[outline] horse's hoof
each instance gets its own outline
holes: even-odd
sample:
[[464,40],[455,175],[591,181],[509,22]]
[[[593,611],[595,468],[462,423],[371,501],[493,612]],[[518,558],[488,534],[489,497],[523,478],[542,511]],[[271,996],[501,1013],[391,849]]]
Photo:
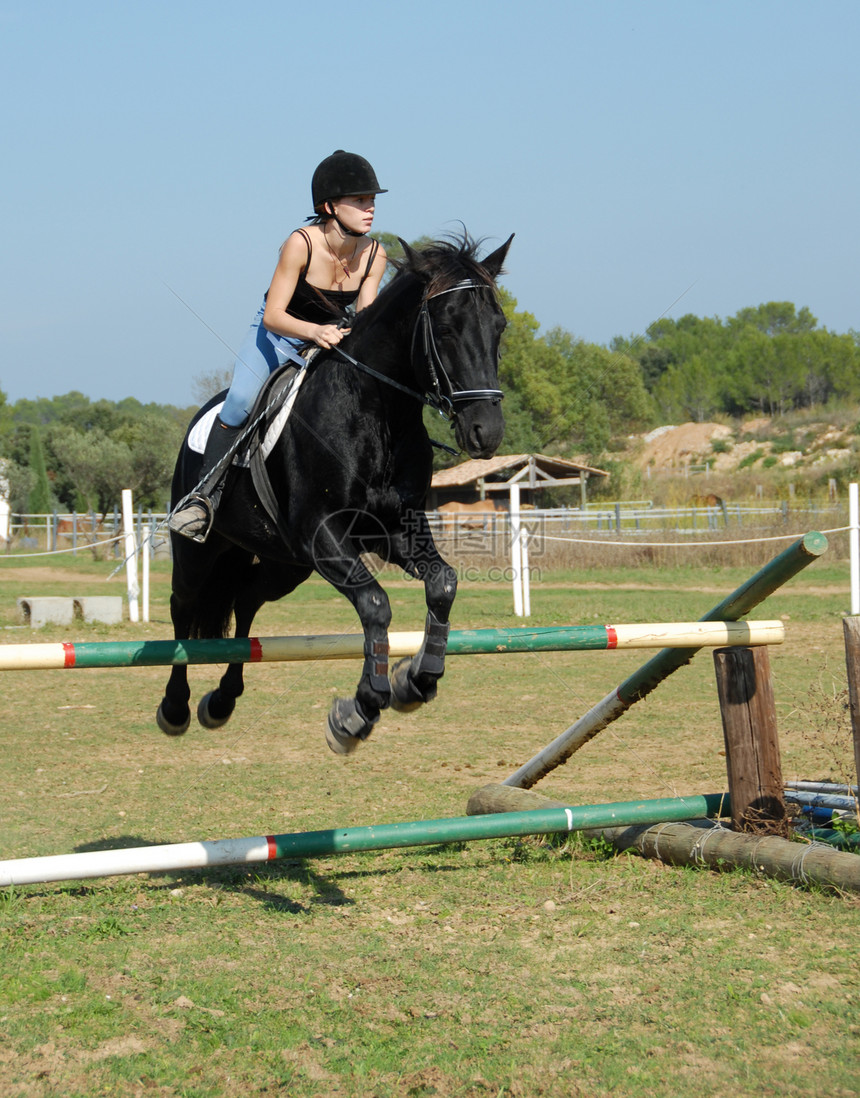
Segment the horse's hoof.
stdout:
[[184,734],[188,729],[190,725],[190,711],[182,724],[176,724],[168,720],[164,712],[164,703],[162,702],[157,711],[156,717],[156,721],[160,730],[169,736],[178,736]]
[[333,725],[331,713],[329,715],[326,728],[326,741],[329,747],[335,754],[346,755],[353,753],[359,745],[360,741],[355,737],[348,733],[342,731]]
[[423,696],[409,675],[412,663],[412,659],[408,657],[398,661],[391,669],[390,673],[391,693],[391,707],[395,710],[402,713],[409,713],[418,709],[430,699]]
[[326,731],[326,743],[335,754],[346,755],[354,752],[362,740],[366,739],[372,730],[374,722],[367,720],[355,700],[338,698],[334,702],[328,716]]
[[235,702],[229,704],[226,714],[219,716],[213,714],[210,703],[218,691],[211,691],[201,698],[197,710],[197,720],[205,729],[214,730],[220,728],[227,723],[235,707]]

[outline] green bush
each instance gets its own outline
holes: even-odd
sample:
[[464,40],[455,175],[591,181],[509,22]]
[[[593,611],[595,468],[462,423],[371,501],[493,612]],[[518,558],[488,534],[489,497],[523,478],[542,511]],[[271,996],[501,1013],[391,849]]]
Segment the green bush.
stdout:
[[738,463],[738,469],[750,467],[763,457],[764,453],[763,449],[759,448],[746,456]]
[[795,439],[793,432],[790,432],[772,439],[772,452],[777,454],[792,451],[800,448]]

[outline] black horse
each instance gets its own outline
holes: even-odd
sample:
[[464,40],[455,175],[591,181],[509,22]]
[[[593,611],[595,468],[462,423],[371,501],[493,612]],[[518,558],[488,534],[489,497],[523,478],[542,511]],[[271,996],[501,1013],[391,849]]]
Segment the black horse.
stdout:
[[[500,339],[505,323],[495,286],[512,238],[480,262],[476,244],[465,233],[461,239],[434,243],[416,252],[407,246],[398,272],[374,303],[360,313],[338,349],[318,352],[308,367],[285,428],[265,462],[276,512],[263,506],[248,469],[231,466],[211,534],[203,544],[172,534],[173,566],[171,608],[175,639],[223,637],[235,616],[235,636],[248,638],[255,615],[264,602],[282,598],[317,571],[355,606],[364,632],[364,665],[354,698],[334,700],[325,738],[334,752],[349,753],[369,734],[385,706],[408,710],[432,699],[443,671],[450,612],[457,589],[456,572],[439,556],[423,508],[432,468],[432,445],[423,424],[423,405],[430,402],[449,414],[458,445],[473,458],[491,457],[502,440],[504,426],[497,373]],[[388,670],[389,599],[365,563],[367,552],[395,564],[424,583],[427,614],[424,639],[418,654]],[[209,729],[227,722],[243,689],[243,663],[229,664],[216,689],[200,700],[197,719]],[[159,727],[170,736],[186,732],[190,722],[187,668],[173,667],[157,716]],[[178,458],[173,485],[173,506],[195,487],[201,475],[201,456],[189,449],[187,436]]]

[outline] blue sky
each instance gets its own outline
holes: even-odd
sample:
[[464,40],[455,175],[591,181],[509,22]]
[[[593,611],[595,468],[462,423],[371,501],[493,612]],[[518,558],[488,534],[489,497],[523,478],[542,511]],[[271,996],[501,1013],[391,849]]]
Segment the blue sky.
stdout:
[[780,299],[807,306],[832,331],[860,328],[858,73],[860,6],[854,0],[677,2],[549,0],[438,0],[434,3],[156,0],[119,2],[0,0],[0,146],[3,150],[0,270],[0,387],[12,401],[79,390],[92,397],[191,404],[193,377],[228,366],[268,283],[282,239],[310,213],[309,178],[317,162],[339,146],[366,155],[389,193],[379,200],[375,227],[411,239],[465,226],[492,245],[516,232],[503,283],[545,329],[557,325],[597,344],[642,331],[660,315],[730,316],[744,306]]

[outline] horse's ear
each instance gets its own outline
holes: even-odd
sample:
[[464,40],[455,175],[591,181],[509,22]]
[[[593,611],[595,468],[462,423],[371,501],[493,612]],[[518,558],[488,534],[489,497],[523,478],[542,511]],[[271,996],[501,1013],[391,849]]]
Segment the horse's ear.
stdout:
[[409,269],[417,273],[416,269],[419,263],[419,257],[417,252],[402,238],[398,237],[398,240],[403,249],[405,261]]
[[484,259],[481,264],[490,274],[494,281],[499,276],[508,251],[515,234],[512,233],[506,242]]

